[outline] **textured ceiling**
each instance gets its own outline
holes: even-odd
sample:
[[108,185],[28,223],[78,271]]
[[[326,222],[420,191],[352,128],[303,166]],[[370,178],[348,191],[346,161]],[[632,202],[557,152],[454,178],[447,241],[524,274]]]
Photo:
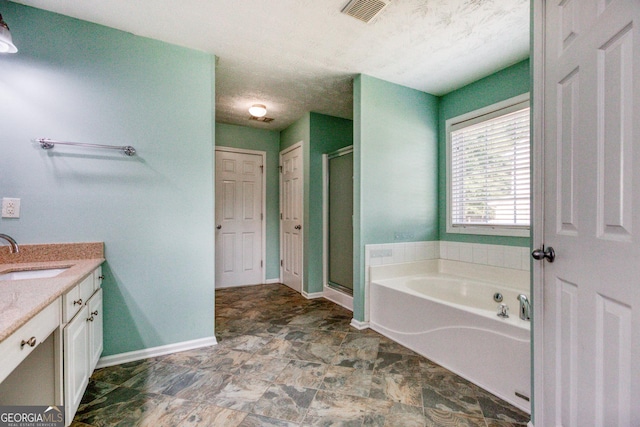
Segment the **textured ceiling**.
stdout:
[[[529,57],[529,0],[392,0],[387,8],[368,25],[340,12],[349,0],[183,0],[179,2],[167,0],[22,0],[18,2],[163,41],[216,54],[219,59],[216,72],[216,121],[276,130],[286,128],[307,110],[352,119],[352,82],[355,75],[361,73],[437,95],[446,93]],[[248,107],[254,103],[264,103],[275,120],[269,124],[248,120]]]

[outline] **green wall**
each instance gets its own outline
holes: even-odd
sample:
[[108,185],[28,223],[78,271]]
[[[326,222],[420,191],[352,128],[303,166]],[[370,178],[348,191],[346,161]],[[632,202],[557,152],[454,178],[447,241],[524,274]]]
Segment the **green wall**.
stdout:
[[280,151],[281,151],[301,141],[307,143],[310,138],[310,126],[311,114],[307,112],[302,117],[285,129],[280,132]]
[[440,240],[515,246],[529,246],[531,240],[527,237],[511,237],[446,233],[446,155],[446,135],[445,124],[446,120],[522,94],[530,91],[530,83],[529,60],[527,59],[441,97],[439,115],[439,150],[441,154],[439,161],[439,183],[440,229],[439,234]]
[[[0,231],[13,236],[21,243],[105,241],[106,256],[104,288],[104,356],[206,337],[214,336],[214,207],[213,188],[214,166],[214,65],[213,56],[22,5],[0,0],[0,11],[9,25],[19,53],[0,56],[0,197],[20,197],[22,204],[20,219],[0,219]],[[28,141],[36,137],[104,144],[134,145],[139,155],[129,158],[117,152],[58,146],[48,153]]]
[[354,81],[354,209],[355,222],[354,245],[354,316],[358,321],[364,319],[364,245],[368,244],[438,240],[438,143],[437,139],[438,123],[438,98],[429,94],[380,80],[366,75],[361,75]]
[[266,226],[266,259],[265,263],[266,273],[266,279],[278,279],[280,275],[279,258],[279,175],[278,170],[280,136],[280,132],[227,124],[216,123],[215,134],[216,146],[220,146],[262,151],[266,151],[266,212],[265,216]]

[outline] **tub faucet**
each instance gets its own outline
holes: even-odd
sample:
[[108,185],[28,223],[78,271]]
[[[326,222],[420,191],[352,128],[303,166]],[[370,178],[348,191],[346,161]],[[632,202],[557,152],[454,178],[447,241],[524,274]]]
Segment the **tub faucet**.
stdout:
[[519,302],[519,315],[520,319],[530,321],[531,317],[531,305],[526,295],[522,294],[521,294],[516,298]]
[[13,253],[19,253],[19,247],[16,241],[11,237],[5,234],[0,234],[0,239],[3,239],[7,241],[10,245],[10,252]]
[[503,318],[509,318],[508,312],[509,308],[508,305],[507,305],[503,303],[498,306],[498,311],[497,316]]

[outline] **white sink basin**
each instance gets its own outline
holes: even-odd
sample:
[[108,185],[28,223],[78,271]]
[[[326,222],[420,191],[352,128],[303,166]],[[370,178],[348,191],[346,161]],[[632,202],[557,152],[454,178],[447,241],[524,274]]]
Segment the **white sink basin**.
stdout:
[[2,274],[0,274],[0,281],[17,280],[31,279],[44,278],[49,278],[54,277],[60,274],[68,269],[68,267],[63,268],[52,268],[48,269],[28,270],[14,271]]

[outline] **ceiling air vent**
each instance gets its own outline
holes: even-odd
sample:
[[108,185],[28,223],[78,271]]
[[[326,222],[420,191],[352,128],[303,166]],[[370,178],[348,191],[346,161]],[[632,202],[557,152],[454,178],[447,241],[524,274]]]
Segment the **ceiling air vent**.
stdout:
[[272,122],[274,120],[273,118],[269,118],[265,116],[261,117],[250,116],[249,119],[249,120],[253,120],[261,122],[268,123]]
[[351,0],[341,12],[344,13],[362,21],[368,23],[380,13],[389,3],[389,1],[375,0]]

